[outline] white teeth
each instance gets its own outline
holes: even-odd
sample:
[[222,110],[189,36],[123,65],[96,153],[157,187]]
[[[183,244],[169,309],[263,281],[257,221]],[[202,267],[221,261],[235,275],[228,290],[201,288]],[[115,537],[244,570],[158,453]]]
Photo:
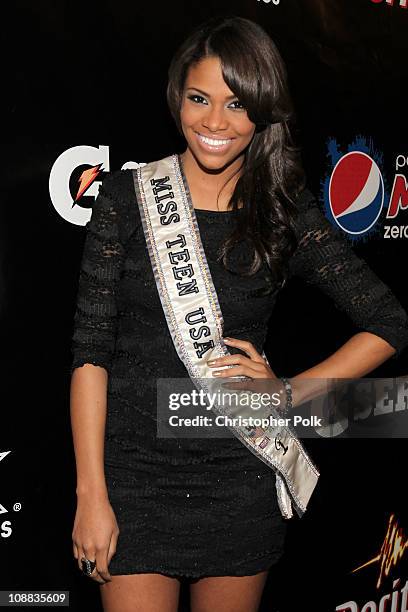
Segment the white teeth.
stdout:
[[211,139],[204,136],[200,134],[198,134],[199,137],[203,142],[212,146],[220,146],[228,144],[232,140],[230,139],[225,140],[217,139]]

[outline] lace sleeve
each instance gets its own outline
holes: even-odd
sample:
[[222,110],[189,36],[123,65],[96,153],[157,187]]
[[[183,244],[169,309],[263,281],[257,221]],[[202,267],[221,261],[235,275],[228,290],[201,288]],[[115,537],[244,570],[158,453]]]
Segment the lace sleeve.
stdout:
[[347,314],[358,329],[378,335],[389,343],[396,351],[391,358],[396,358],[408,344],[408,315],[389,288],[371,269],[366,262],[355,254],[344,235],[333,227],[320,210],[312,193],[306,189],[301,195],[298,202],[299,216],[296,224],[299,244],[289,263],[290,273],[301,277],[306,283],[316,286],[332,299],[336,307]]
[[115,347],[117,312],[115,293],[123,263],[125,234],[127,210],[121,192],[117,187],[123,180],[123,170],[110,174],[103,180],[93,207],[91,219],[86,226],[87,230],[80,269],[71,350],[72,356],[71,371],[87,363],[103,367],[109,372]]

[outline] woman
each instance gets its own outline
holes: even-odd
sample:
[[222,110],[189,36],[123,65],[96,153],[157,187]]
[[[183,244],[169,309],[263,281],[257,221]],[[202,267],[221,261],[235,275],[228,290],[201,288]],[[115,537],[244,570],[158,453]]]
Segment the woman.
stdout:
[[[196,235],[195,252],[207,261],[200,265],[214,286],[223,318],[223,343],[230,351],[209,367],[213,374],[275,380],[276,376],[262,354],[268,324],[279,289],[290,274],[297,274],[322,289],[362,329],[329,358],[291,379],[292,384],[303,378],[351,378],[363,376],[408,345],[407,315],[390,291],[327,222],[307,189],[297,151],[292,145],[288,124],[293,116],[284,65],[273,42],[257,24],[241,18],[212,19],[194,32],[175,54],[169,70],[168,102],[177,126],[186,139],[185,151],[138,169],[112,173],[102,183],[88,227],[80,275],[73,344],[71,415],[77,467],[77,510],[73,532],[73,552],[81,570],[89,566],[91,578],[100,584],[104,608],[107,612],[144,610],[176,611],[181,577],[190,578],[192,611],[257,611],[268,570],[282,555],[286,524],[277,494],[278,475],[237,437],[183,439],[159,437],[156,432],[156,379],[185,377],[189,356],[182,362],[176,332],[170,319],[172,304],[166,306],[166,283],[173,283],[172,272],[162,279],[154,264],[156,230],[161,248],[172,246],[165,234],[184,213],[192,218],[188,240]],[[166,177],[154,175],[158,167],[175,171],[178,196]],[[172,264],[188,261],[191,253],[180,249]],[[162,215],[155,231],[150,226],[149,212]]]

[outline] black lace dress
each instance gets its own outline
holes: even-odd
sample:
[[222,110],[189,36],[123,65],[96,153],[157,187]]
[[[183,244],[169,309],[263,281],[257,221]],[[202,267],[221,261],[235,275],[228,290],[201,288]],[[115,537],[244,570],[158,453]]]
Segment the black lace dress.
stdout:
[[[131,170],[110,173],[102,184],[88,225],[80,273],[72,346],[72,370],[86,363],[103,366],[109,373],[105,452],[105,472],[109,495],[120,529],[117,550],[109,566],[112,575],[151,572],[174,576],[194,577],[255,574],[272,566],[282,554],[287,523],[281,515],[277,502],[274,472],[235,438],[190,439],[160,438],[156,436],[156,377],[186,377],[187,373],[174,348],[155,283],[136,202]],[[318,286],[362,329],[382,337],[400,352],[408,343],[407,315],[391,292],[353,251],[320,211],[311,193],[306,190],[299,199],[299,246],[291,261],[291,272]],[[266,275],[265,266],[250,280],[229,273],[216,261],[218,245],[231,229],[236,213],[196,210],[200,233],[225,323],[224,335],[251,341],[261,353],[278,291],[262,296]],[[248,257],[246,243],[234,249],[233,256],[239,262]]]

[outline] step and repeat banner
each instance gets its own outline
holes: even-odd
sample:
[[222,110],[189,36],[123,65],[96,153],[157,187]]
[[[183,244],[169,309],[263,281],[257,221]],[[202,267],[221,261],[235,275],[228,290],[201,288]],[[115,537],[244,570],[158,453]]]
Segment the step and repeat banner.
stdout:
[[[24,595],[37,590],[52,594],[47,605],[68,605],[73,610],[101,610],[98,586],[80,574],[72,553],[71,535],[75,510],[75,466],[69,418],[70,349],[79,269],[87,224],[101,182],[108,172],[137,166],[185,150],[166,104],[167,67],[175,50],[195,26],[214,15],[236,15],[255,20],[272,36],[286,63],[297,116],[296,140],[300,143],[308,184],[326,218],[391,289],[404,307],[408,309],[408,135],[404,87],[407,75],[408,13],[406,0],[222,0],[202,2],[111,2],[41,1],[13,6],[4,25],[3,75],[4,123],[1,225],[2,406],[0,428],[0,591],[15,591],[14,607],[28,605]],[[408,610],[407,558],[408,516],[406,501],[406,433],[350,438],[345,431],[304,441],[322,474],[305,516],[289,522],[285,554],[269,574],[260,609],[266,612],[298,611],[403,612]],[[292,279],[282,291],[270,323],[267,352],[276,372],[290,376],[313,366],[332,353],[355,332],[348,317],[314,287],[302,287],[304,300],[297,300],[300,280]],[[368,376],[391,380],[408,376],[408,350],[386,362]],[[408,410],[406,385],[399,386],[398,400],[388,399],[386,414]],[[188,610],[187,587],[182,587],[181,609]],[[375,393],[369,408],[376,414]]]

